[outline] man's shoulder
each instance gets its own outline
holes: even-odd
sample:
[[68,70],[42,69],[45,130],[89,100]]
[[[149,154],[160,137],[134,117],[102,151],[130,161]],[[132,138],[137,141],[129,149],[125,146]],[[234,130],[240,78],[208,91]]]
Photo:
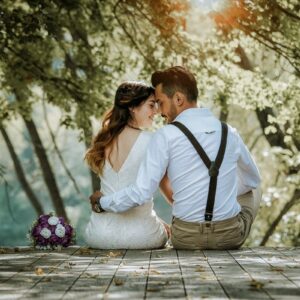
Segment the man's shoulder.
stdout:
[[237,129],[231,125],[227,123],[226,122],[228,129],[228,131],[235,134],[238,133]]
[[165,138],[165,139],[169,139],[178,129],[173,125],[171,124],[167,124],[157,130],[155,133],[155,136],[161,136]]
[[226,123],[228,127],[228,139],[231,144],[237,146],[235,147],[239,147],[239,146],[241,142],[242,141],[239,133],[237,129],[238,128],[236,128],[232,126],[227,123]]

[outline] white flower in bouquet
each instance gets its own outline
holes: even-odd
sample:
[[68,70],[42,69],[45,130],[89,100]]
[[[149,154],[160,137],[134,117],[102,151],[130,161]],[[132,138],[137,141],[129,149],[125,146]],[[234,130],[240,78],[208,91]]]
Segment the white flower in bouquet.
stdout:
[[40,231],[40,235],[46,239],[48,239],[51,235],[51,231],[49,229],[45,228],[44,228]]
[[56,226],[55,232],[56,236],[61,237],[59,238],[63,238],[65,235],[65,227],[63,225],[59,224]]
[[48,220],[48,223],[51,225],[57,225],[59,222],[59,218],[55,216],[51,216]]
[[[52,213],[39,216],[37,220],[33,222],[32,226],[29,230],[28,237],[35,248],[47,250],[54,249],[60,250],[61,249],[69,246],[75,243],[75,231],[73,227],[65,221],[63,217],[57,217]],[[52,232],[54,228],[54,233]]]

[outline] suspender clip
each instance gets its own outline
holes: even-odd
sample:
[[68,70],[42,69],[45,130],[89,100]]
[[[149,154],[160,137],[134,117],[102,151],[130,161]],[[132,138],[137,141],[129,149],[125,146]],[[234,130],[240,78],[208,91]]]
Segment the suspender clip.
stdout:
[[210,165],[209,172],[208,172],[210,177],[217,177],[219,173],[219,169],[216,167],[216,165],[215,161],[212,161]]
[[205,215],[205,221],[211,221],[213,216],[212,213],[210,213],[206,212]]

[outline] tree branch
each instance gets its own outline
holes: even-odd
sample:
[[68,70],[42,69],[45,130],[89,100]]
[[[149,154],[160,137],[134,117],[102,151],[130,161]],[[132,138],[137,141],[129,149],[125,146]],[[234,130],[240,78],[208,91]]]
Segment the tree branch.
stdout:
[[77,193],[81,196],[82,200],[85,200],[86,198],[81,192],[77,184],[75,179],[68,168],[60,151],[56,142],[56,139],[49,123],[49,121],[47,115],[44,99],[43,100],[43,109],[46,125],[50,134],[51,139],[54,146],[54,148],[65,171],[68,176],[72,182]]
[[0,131],[4,139],[8,149],[14,165],[16,172],[17,177],[24,191],[35,210],[38,216],[43,214],[43,209],[38,199],[35,194],[26,178],[25,173],[23,169],[20,161],[15,151],[12,143],[4,127],[1,125],[0,127]]
[[280,222],[282,218],[295,204],[299,203],[300,195],[300,189],[296,189],[291,199],[285,204],[280,212],[273,222],[271,224],[261,241],[260,246],[265,246],[265,245],[274,232],[276,228]]
[[115,5],[113,10],[114,14],[115,17],[117,21],[131,42],[132,44],[142,56],[147,63],[151,66],[151,68],[155,69],[155,65],[145,56],[143,52],[137,44],[134,39],[131,35],[127,30],[126,27],[121,21],[118,16],[116,12],[117,10],[117,8],[121,2],[121,0],[119,0]]

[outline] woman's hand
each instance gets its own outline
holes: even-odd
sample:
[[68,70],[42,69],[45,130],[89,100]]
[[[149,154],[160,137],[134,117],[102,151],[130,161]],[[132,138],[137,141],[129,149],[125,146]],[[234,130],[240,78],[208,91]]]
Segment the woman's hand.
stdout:
[[169,239],[171,235],[171,233],[170,226],[166,223],[164,221],[163,224],[167,233],[168,237]]

